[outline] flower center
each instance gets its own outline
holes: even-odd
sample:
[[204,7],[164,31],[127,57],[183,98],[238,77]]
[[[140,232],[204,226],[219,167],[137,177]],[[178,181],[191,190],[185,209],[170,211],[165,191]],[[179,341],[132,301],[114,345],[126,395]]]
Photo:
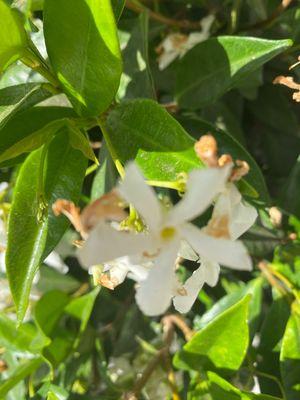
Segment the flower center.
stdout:
[[162,229],[160,233],[162,239],[166,240],[170,240],[171,239],[175,236],[176,230],[174,227],[170,226]]

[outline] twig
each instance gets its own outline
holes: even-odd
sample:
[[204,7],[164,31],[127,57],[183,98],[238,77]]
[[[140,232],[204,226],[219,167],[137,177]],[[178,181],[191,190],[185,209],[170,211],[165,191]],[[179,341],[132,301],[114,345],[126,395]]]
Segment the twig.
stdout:
[[143,372],[141,377],[137,380],[132,391],[124,394],[123,400],[138,400],[140,394],[141,394],[142,390],[155,370],[156,368],[168,353],[171,344],[173,339],[174,331],[174,326],[170,319],[165,318],[164,317],[162,321],[164,330],[164,345],[157,353],[152,359]]
[[173,324],[175,325],[181,330],[185,337],[186,341],[188,341],[191,339],[195,332],[188,326],[182,317],[176,314],[171,314],[173,315],[166,315],[168,316],[164,317],[164,321],[168,320]]
[[149,17],[153,19],[166,25],[184,29],[197,29],[201,28],[200,22],[195,22],[187,20],[176,20],[162,15],[149,9],[141,4],[136,2],[133,0],[126,0],[126,7],[131,10],[138,13],[143,13],[141,12],[147,11],[149,15]]

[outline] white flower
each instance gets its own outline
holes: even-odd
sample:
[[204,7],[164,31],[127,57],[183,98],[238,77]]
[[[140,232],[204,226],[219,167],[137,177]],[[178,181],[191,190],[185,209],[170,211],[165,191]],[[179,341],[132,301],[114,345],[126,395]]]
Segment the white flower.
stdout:
[[162,42],[158,47],[158,52],[161,53],[158,59],[159,67],[160,71],[164,69],[169,65],[178,57],[182,58],[189,50],[199,43],[204,41],[208,39],[210,35],[210,29],[213,22],[215,18],[214,15],[209,15],[202,19],[200,23],[201,27],[201,31],[192,33],[187,36],[187,35],[176,33],[169,34]]
[[154,263],[145,280],[140,281],[136,296],[137,302],[144,313],[148,315],[157,315],[162,313],[168,308],[173,297],[179,295],[185,295],[185,291],[181,289],[176,277],[174,266],[182,241],[187,242],[201,257],[235,268],[251,269],[251,261],[244,246],[240,242],[236,242],[226,239],[216,239],[190,223],[196,217],[205,211],[216,197],[224,188],[231,170],[231,166],[226,166],[222,168],[211,168],[194,170],[190,173],[187,183],[187,189],[184,198],[169,210],[163,209],[155,194],[154,190],[146,184],[143,177],[133,162],[126,166],[125,178],[119,185],[118,190],[120,194],[128,203],[133,205],[144,220],[148,228],[148,232],[137,234],[132,232],[118,231],[112,228],[110,224],[102,222],[91,232],[83,247],[79,252],[79,257],[83,265],[87,267],[94,265],[106,263],[124,256],[135,256],[142,260],[143,256]]
[[[237,239],[253,225],[257,217],[257,212],[255,208],[242,200],[241,194],[233,183],[228,183],[223,191],[216,200],[212,216],[207,226],[204,231],[213,237],[226,238],[233,241]],[[209,258],[200,257],[200,266],[187,281],[183,287],[188,292],[186,296],[175,300],[175,305],[178,310],[182,312],[187,312],[191,307],[196,299],[199,292],[205,283],[213,287],[217,284],[220,271],[220,266],[218,262]],[[239,265],[232,265],[229,267],[239,270],[249,270],[248,266],[242,263]]]

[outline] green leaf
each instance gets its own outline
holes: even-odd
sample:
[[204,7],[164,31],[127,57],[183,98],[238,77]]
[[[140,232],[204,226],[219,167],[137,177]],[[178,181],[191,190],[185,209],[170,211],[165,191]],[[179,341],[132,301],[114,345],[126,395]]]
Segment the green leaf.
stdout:
[[8,87],[0,90],[0,129],[2,129],[9,119],[13,117],[15,113],[27,109],[36,104],[52,96],[52,94],[47,90],[47,86],[45,84],[27,83]]
[[96,158],[85,134],[78,129],[73,121],[63,118],[51,122],[40,129],[20,139],[16,137],[16,142],[12,143],[15,135],[9,138],[10,143],[10,147],[3,151],[0,157],[0,164],[10,159],[16,158],[25,153],[27,153],[37,149],[47,142],[62,130],[64,130],[64,133],[69,136],[69,140],[72,147],[81,151],[85,156],[93,161],[98,162]]
[[117,22],[120,18],[122,14],[125,4],[125,0],[111,0],[111,3],[114,14],[114,15]]
[[208,372],[208,380],[202,382],[197,385],[191,396],[188,400],[196,400],[204,398],[208,400],[280,400],[279,398],[263,394],[255,394],[239,390],[239,389],[235,387],[224,379],[212,372]]
[[56,324],[70,300],[69,296],[66,293],[56,290],[45,293],[46,294],[36,303],[34,312],[35,320],[40,329],[48,336],[51,334]]
[[91,195],[91,200],[95,200],[111,190],[112,190],[116,183],[118,175],[113,161],[108,151],[105,141],[102,141],[102,144],[99,155],[99,160],[100,166],[94,178],[92,186]]
[[175,354],[174,363],[177,368],[198,370],[202,368],[206,370],[211,369],[223,370],[225,372],[229,372],[236,371],[242,363],[246,353],[249,341],[249,331],[247,322],[248,316],[248,309],[251,296],[248,295],[221,314],[201,330],[194,335],[191,340],[183,346],[183,350]]
[[133,22],[133,26],[129,40],[123,52],[124,66],[124,73],[122,76],[118,97],[121,99],[143,98],[151,98],[155,100],[156,96],[153,79],[151,73],[148,54],[149,50],[148,48],[149,38],[148,39],[149,31],[149,16],[145,11]]
[[214,103],[221,96],[236,85],[246,76],[292,45],[292,42],[288,40],[269,40],[247,37],[221,36],[222,37],[212,38],[197,45],[183,57],[179,65],[176,81],[176,97],[180,107],[195,109]]
[[246,161],[250,167],[250,171],[240,183],[243,185],[239,188],[243,194],[253,197],[257,197],[257,192],[261,199],[267,202],[269,201],[269,196],[264,177],[259,167],[253,158],[243,146],[232,136],[227,132],[216,128],[208,122],[203,120],[195,114],[194,115],[179,118],[179,120],[186,130],[195,136],[197,139],[208,132],[209,132],[214,136],[217,141],[220,154],[230,154],[235,160],[238,159]]
[[97,116],[107,109],[114,98],[118,88],[122,69],[122,64],[115,22],[110,0],[73,0],[71,8],[69,0],[46,0],[44,7],[44,28],[46,44],[51,64],[59,80],[79,115],[90,116]]
[[165,180],[174,181],[179,173],[189,171],[203,166],[194,151],[194,140],[189,136],[178,122],[164,109],[152,100],[142,99],[138,100],[126,101],[114,109],[109,115],[106,122],[110,142],[108,145],[113,147],[117,156],[123,164],[133,158],[142,170],[146,178],[152,180]]
[[7,380],[0,384],[0,396],[1,398],[5,398],[6,394],[15,386],[20,382],[24,380],[27,376],[31,374],[38,369],[43,362],[43,358],[34,358],[20,365],[14,372],[12,376],[7,379]]
[[85,330],[92,311],[93,309],[96,298],[98,295],[101,288],[97,287],[89,293],[78,298],[73,299],[65,308],[66,313],[80,320],[81,322],[79,333],[81,334]]
[[[22,153],[23,146],[16,146],[16,144],[26,142],[26,138],[36,132],[40,131],[51,122],[68,117],[72,117],[75,115],[72,109],[63,107],[34,107],[24,111],[13,116],[0,131],[0,157],[3,158],[6,152],[8,156],[16,150],[10,151],[15,145],[17,149],[16,155]],[[33,139],[32,147],[36,147],[36,145]]]
[[[81,153],[70,146],[68,135],[61,131],[48,147],[47,154],[44,154],[44,147],[32,153],[21,167],[15,187],[8,228],[8,242],[6,258],[7,272],[12,293],[17,309],[18,321],[23,319],[28,303],[29,294],[33,278],[41,262],[54,248],[69,225],[65,217],[54,217],[51,207],[56,198],[65,198],[77,202],[86,168],[86,160]],[[45,157],[43,175],[41,171],[44,155]],[[40,199],[43,194],[44,200]]]
[[285,389],[287,400],[298,400],[300,395],[300,318],[298,314],[294,313],[291,316],[287,324],[282,343],[281,351],[280,355],[281,367],[281,373],[283,382]]
[[261,311],[262,299],[262,290],[263,280],[260,278],[256,278],[251,281],[246,285],[243,286],[239,289],[234,290],[233,292],[223,297],[217,302],[213,306],[213,307],[203,314],[196,326],[197,329],[201,329],[211,322],[219,315],[239,301],[249,293],[251,297],[249,304],[249,318],[250,329],[252,334],[251,337],[255,334]]
[[1,22],[0,33],[0,74],[11,64],[19,59],[24,55],[28,42],[27,35],[23,25],[23,22],[20,15],[16,10],[9,7],[4,0],[0,0],[0,18]]
[[23,352],[25,353],[29,352],[33,354],[39,354],[43,348],[50,344],[50,340],[46,336],[37,331],[37,328],[33,325],[29,323],[23,324],[17,328],[16,322],[9,319],[5,314],[0,314],[0,345],[8,349],[19,352]]
[[300,158],[299,156],[288,178],[281,191],[281,196],[280,203],[284,209],[288,211],[296,216],[300,219]]

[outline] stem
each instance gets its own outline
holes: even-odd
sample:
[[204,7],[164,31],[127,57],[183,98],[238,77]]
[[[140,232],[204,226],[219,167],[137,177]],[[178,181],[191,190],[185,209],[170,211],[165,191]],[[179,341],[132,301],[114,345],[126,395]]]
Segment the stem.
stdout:
[[169,26],[186,29],[199,29],[201,26],[199,22],[195,22],[186,20],[177,20],[170,18],[166,17],[159,13],[149,9],[139,2],[140,1],[134,0],[127,0],[126,3],[126,7],[131,10],[138,13],[143,13],[141,12],[147,11],[149,14],[150,18],[157,21]]
[[107,147],[115,165],[118,172],[122,179],[124,178],[125,174],[125,172],[122,164],[118,157],[116,152],[111,141],[108,133],[105,126],[105,121],[99,117],[98,122],[99,126],[102,132],[102,133],[107,145]]
[[123,400],[137,400],[141,394],[142,390],[147,383],[153,373],[158,365],[163,361],[165,357],[168,353],[173,339],[174,331],[174,327],[172,321],[166,317],[162,321],[164,329],[164,340],[165,344],[157,353],[152,359],[143,372],[141,377],[137,380],[132,391],[123,395]]
[[60,84],[56,77],[52,74],[44,60],[43,61],[42,57],[37,54],[36,53],[35,49],[30,48],[28,49],[27,49],[24,55],[21,59],[22,62],[27,66],[37,72],[50,82],[55,88],[58,88]]

